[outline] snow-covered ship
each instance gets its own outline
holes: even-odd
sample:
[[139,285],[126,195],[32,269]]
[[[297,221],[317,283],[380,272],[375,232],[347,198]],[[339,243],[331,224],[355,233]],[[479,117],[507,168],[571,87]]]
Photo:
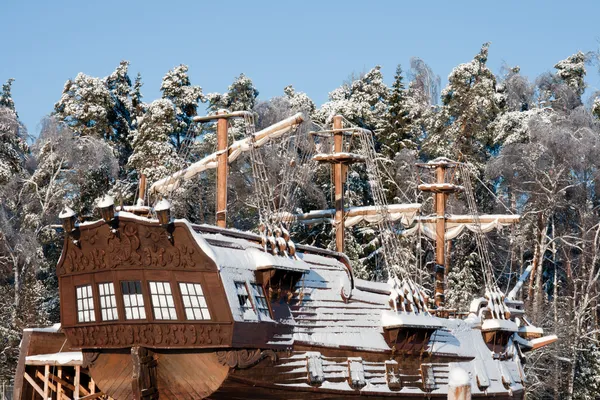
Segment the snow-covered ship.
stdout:
[[[522,304],[493,290],[473,302],[465,318],[443,307],[443,277],[436,297],[437,309],[432,308],[418,285],[394,276],[386,283],[356,279],[345,253],[292,243],[285,229],[256,234],[225,228],[227,164],[238,154],[291,129],[303,120],[298,114],[230,146],[226,143],[227,122],[235,113],[214,115],[225,135],[218,152],[180,172],[177,177],[190,176],[213,165],[218,168],[217,226],[195,225],[184,219],[171,219],[170,204],[163,200],[153,208],[143,206],[115,207],[113,199],[98,204],[103,219],[81,223],[70,209],[61,214],[65,237],[63,252],[57,267],[60,293],[61,323],[57,328],[25,331],[15,383],[15,399],[35,398],[192,399],[328,399],[447,398],[452,385],[451,370],[465,370],[469,389],[473,398],[522,399],[526,382],[522,366],[524,353],[554,341],[556,337],[543,337],[540,329],[529,326],[523,317]],[[339,138],[344,129],[335,125],[330,132],[337,141],[332,154],[315,156],[334,164],[338,250],[343,250],[343,225],[351,212],[343,208],[343,183],[346,164],[365,157],[342,151]],[[388,219],[402,217],[412,224],[428,224],[414,217],[419,205],[381,206],[352,211],[357,216]],[[441,185],[424,188],[444,195],[452,188]],[[174,185],[172,177],[152,187]]]

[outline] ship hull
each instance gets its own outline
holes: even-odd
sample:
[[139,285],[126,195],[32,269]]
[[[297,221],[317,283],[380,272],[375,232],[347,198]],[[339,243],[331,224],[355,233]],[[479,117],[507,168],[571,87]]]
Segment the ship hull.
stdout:
[[[84,358],[90,360],[89,368],[90,374],[100,389],[115,400],[137,398],[157,398],[143,395],[144,391],[155,394],[161,399],[211,399],[215,400],[236,399],[258,400],[271,399],[382,399],[399,398],[406,399],[447,398],[447,393],[437,388],[423,389],[419,374],[419,363],[427,361],[443,365],[444,358],[410,354],[395,358],[399,360],[406,379],[402,387],[391,389],[385,384],[385,366],[379,380],[384,385],[357,387],[352,387],[350,371],[344,373],[342,358],[339,363],[335,362],[338,357],[327,357],[328,363],[324,370],[331,373],[324,384],[310,384],[310,372],[304,355],[316,352],[274,352],[270,350],[262,351],[258,349],[218,351],[152,350],[148,354],[154,361],[154,381],[145,388],[136,381],[143,381],[144,377],[136,373],[135,358],[129,348],[121,351],[89,353]],[[523,399],[523,390],[500,393],[473,393],[472,398]],[[365,352],[364,357],[375,371],[378,364],[384,365],[386,356]],[[447,381],[440,382],[440,389],[447,386]],[[375,374],[367,370],[367,374]]]

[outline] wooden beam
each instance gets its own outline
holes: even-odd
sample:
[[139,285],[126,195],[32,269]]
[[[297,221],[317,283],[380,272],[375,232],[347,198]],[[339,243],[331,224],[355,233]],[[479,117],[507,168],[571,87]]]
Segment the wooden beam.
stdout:
[[89,400],[96,399],[105,395],[104,394],[103,392],[99,392],[97,393],[93,393],[89,395],[85,396],[81,398],[79,399],[81,400]]
[[[47,384],[49,389],[53,391],[57,391],[57,389],[50,379],[46,378],[44,374],[43,374],[38,370],[36,370],[36,372],[35,376],[41,380],[43,383],[44,381],[44,392],[46,389],[46,384]],[[48,397],[50,396],[49,394]]]
[[43,398],[44,398],[44,392],[31,376],[26,372],[24,372],[24,376],[26,380],[30,383],[36,392]]
[[[71,384],[65,380],[50,373],[49,375],[52,381],[54,381],[63,386],[74,392],[75,392],[75,386]],[[84,387],[80,386],[79,391],[81,393],[85,396],[90,394]]]

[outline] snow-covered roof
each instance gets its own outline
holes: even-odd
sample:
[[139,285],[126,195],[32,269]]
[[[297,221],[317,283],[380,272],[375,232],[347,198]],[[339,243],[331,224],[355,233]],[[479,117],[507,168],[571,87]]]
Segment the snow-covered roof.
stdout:
[[47,354],[42,354],[27,356],[25,361],[26,365],[81,365],[83,361],[83,355],[81,351],[74,351],[72,352],[63,352]]

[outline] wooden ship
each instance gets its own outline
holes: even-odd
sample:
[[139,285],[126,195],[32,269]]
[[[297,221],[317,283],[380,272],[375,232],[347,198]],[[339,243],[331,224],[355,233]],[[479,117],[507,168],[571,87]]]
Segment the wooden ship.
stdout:
[[[466,377],[466,391],[474,398],[523,399],[526,380],[522,366],[525,353],[557,340],[527,323],[520,301],[506,299],[495,287],[486,288],[486,296],[474,300],[468,313],[460,314],[444,307],[445,269],[444,249],[449,229],[470,225],[513,224],[518,216],[447,216],[445,208],[447,195],[462,188],[446,182],[444,172],[455,164],[442,158],[425,165],[437,173],[437,182],[420,187],[435,194],[436,216],[418,217],[419,204],[389,205],[379,202],[376,206],[344,209],[344,184],[349,163],[369,161],[368,156],[347,152],[349,139],[371,133],[342,126],[342,117],[335,116],[332,129],[313,133],[333,139],[333,151],[315,154],[315,161],[332,163],[335,191],[335,209],[292,216],[297,221],[332,220],[336,233],[337,252],[294,243],[285,229],[267,226],[259,235],[226,227],[228,165],[243,151],[253,151],[263,143],[290,132],[304,120],[300,113],[259,132],[249,131],[247,138],[229,145],[227,141],[228,118],[251,118],[247,112],[220,112],[213,116],[197,118],[198,122],[217,119],[218,151],[175,175],[153,184],[150,192],[165,194],[180,182],[210,168],[217,168],[216,226],[192,224],[185,219],[172,219],[169,201],[163,199],[152,208],[142,205],[116,207],[108,196],[98,206],[103,219],[81,223],[73,211],[66,209],[60,216],[65,235],[63,252],[56,269],[59,282],[61,321],[59,326],[24,331],[14,390],[14,399],[331,399],[446,398],[454,394],[452,371],[462,371]],[[356,279],[344,250],[344,227],[361,219],[385,224],[398,219],[411,228],[428,231],[437,242],[435,298],[431,305],[421,288],[408,277],[390,274],[388,283]],[[140,197],[146,192],[142,178]],[[291,216],[281,212],[280,222]]]

